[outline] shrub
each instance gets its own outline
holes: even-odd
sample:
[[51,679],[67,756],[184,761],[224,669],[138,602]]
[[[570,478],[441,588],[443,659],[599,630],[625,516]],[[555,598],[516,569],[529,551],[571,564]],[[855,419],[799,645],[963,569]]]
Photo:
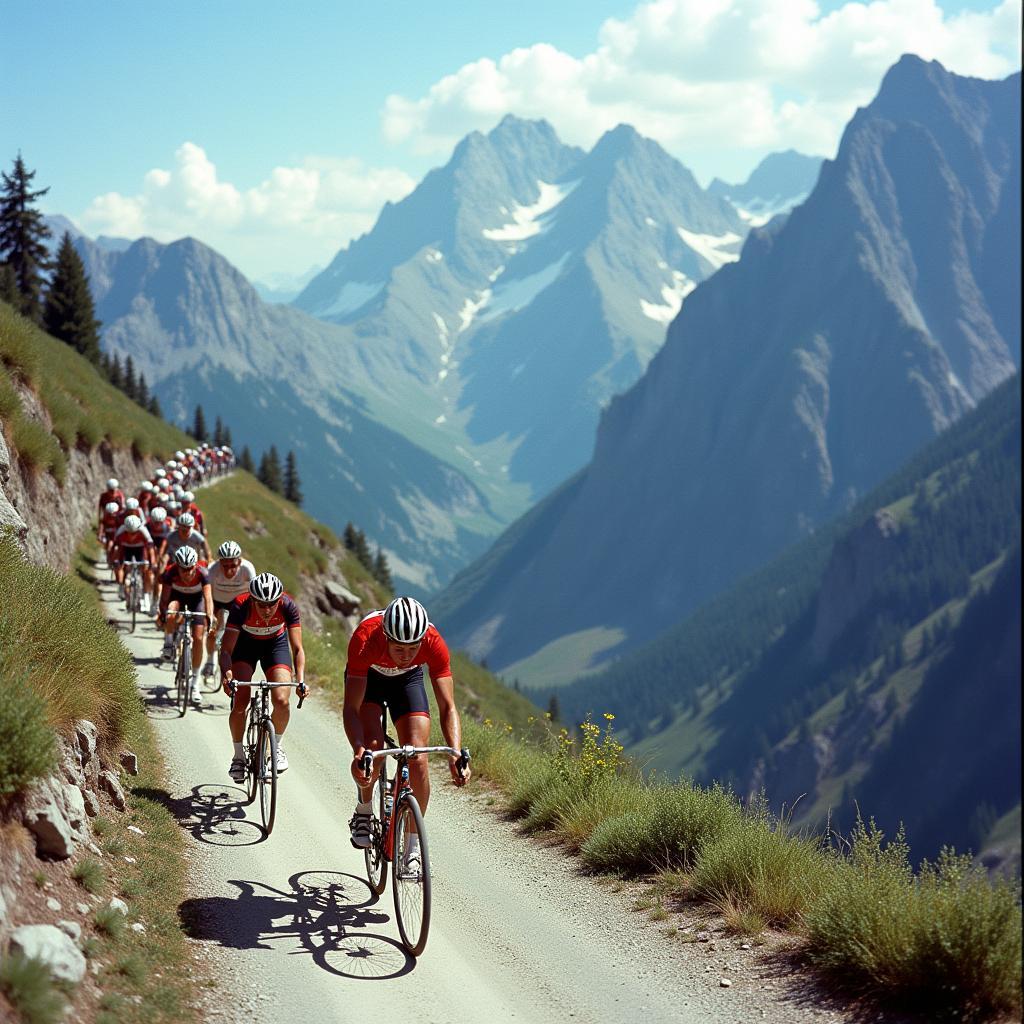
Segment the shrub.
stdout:
[[64,997],[55,982],[47,965],[38,960],[17,954],[4,957],[0,963],[0,990],[19,1013],[24,1024],[55,1024],[62,1019],[64,1011]]
[[105,883],[106,876],[102,864],[93,858],[85,858],[77,863],[72,871],[72,877],[88,892],[95,895],[101,891]]
[[830,883],[806,913],[808,958],[837,977],[846,985],[863,992],[882,994],[928,1010],[930,1017],[963,1020],[981,1020],[1021,1012],[1021,916],[1019,883],[991,879],[967,857],[946,849],[934,864],[925,861],[916,877],[909,861],[909,849],[901,830],[888,845],[874,823],[857,822],[848,858],[839,858]]
[[26,683],[26,674],[12,675],[5,664],[4,651],[0,646],[0,797],[23,791],[36,779],[46,776],[56,764],[57,752],[54,734],[48,723],[45,701]]
[[94,924],[98,931],[116,940],[122,936],[126,927],[125,915],[120,911],[108,905],[98,909],[94,916]]
[[785,927],[798,927],[809,907],[825,886],[833,866],[819,838],[790,833],[785,819],[773,819],[764,801],[758,801],[748,811],[738,816],[719,838],[705,848],[698,859],[692,878],[692,894],[718,904],[728,900],[739,909],[751,911],[769,924]]

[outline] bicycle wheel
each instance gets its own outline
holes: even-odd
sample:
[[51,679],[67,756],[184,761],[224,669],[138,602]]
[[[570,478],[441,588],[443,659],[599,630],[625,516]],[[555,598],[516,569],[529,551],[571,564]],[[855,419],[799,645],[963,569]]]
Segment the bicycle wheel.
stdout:
[[272,722],[266,720],[260,727],[258,749],[257,768],[259,772],[259,790],[261,814],[266,835],[269,836],[273,828],[276,811],[278,775],[277,762],[277,738]]
[[371,822],[371,845],[363,851],[368,881],[371,889],[376,895],[380,895],[385,889],[387,877],[387,861],[384,856],[385,818],[384,804],[387,785],[386,773],[382,767],[380,776],[377,781],[372,801],[374,812]]
[[137,600],[137,584],[134,575],[129,580],[127,597],[128,601],[128,607],[131,613],[131,632],[135,631],[136,626]]
[[259,770],[258,766],[259,728],[257,722],[250,713],[247,721],[245,742],[246,780],[247,804],[251,804],[255,799],[258,786]]
[[[422,814],[415,796],[407,792],[400,799],[395,811],[395,839],[393,880],[392,884],[397,922],[403,943],[412,956],[419,956],[425,947],[429,930],[431,903],[431,884],[427,843]],[[420,864],[418,870],[409,870],[406,866],[406,855],[409,839],[413,834],[418,834]]]
[[189,704],[191,677],[191,641],[187,632],[181,643],[179,661],[179,675],[180,681],[178,689],[178,707],[179,717],[184,717]]

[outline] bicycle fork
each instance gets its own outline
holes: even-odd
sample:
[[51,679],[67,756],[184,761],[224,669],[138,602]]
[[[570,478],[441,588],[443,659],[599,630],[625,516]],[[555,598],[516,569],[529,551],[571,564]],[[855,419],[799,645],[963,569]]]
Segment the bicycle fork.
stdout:
[[387,861],[394,862],[395,825],[397,814],[399,795],[405,787],[409,785],[409,771],[408,766],[403,764],[392,780],[391,805],[390,812],[387,817],[384,847],[384,856]]

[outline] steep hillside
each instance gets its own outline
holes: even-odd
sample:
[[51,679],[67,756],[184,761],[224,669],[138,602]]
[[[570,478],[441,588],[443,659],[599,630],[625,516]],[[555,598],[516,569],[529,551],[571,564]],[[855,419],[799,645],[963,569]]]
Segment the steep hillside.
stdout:
[[[558,692],[563,711],[578,719],[589,710],[613,712],[634,741],[631,749],[642,761],[662,771],[729,780],[744,793],[764,787],[775,802],[801,800],[796,818],[818,824],[829,814],[841,831],[851,823],[854,801],[890,829],[902,818],[921,852],[934,855],[942,841],[981,850],[997,822],[1019,803],[1020,698],[1019,557],[1021,495],[1020,383],[1018,374],[862,502],[857,508],[607,671]],[[1003,856],[1013,857],[1014,845],[1001,842]]]
[[[835,161],[825,164],[812,195],[787,218],[749,236],[739,263],[724,267],[692,292],[640,383],[612,403],[603,417],[591,464],[501,545],[506,573],[496,578],[473,566],[439,600],[460,644],[503,671],[555,643],[620,632],[616,655],[666,627],[852,504],[1015,371],[1020,359],[1019,298],[1008,285],[1020,272],[1019,162],[1020,158],[1019,75],[997,83],[964,78],[908,56],[887,73],[877,99],[850,121]],[[593,659],[565,657],[563,679],[593,668]]]

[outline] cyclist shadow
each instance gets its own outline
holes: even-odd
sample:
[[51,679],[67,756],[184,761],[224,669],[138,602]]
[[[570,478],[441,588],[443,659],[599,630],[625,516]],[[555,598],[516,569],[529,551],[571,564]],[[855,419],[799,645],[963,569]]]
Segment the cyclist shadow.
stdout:
[[167,791],[148,789],[135,791],[160,803],[172,813],[180,826],[191,834],[198,842],[213,846],[246,846],[258,844],[267,838],[262,826],[246,818],[246,793],[234,785],[204,784],[195,786],[187,797],[173,798]]
[[186,900],[179,906],[179,917],[186,934],[195,939],[218,942],[221,946],[236,949],[274,949],[283,944],[297,943],[298,948],[289,949],[291,955],[310,955],[320,968],[332,974],[356,980],[388,980],[410,973],[417,962],[396,941],[368,930],[391,919],[388,914],[372,908],[378,900],[364,880],[345,873],[329,871],[305,871],[290,877],[287,888],[278,889],[258,881],[229,880],[239,891],[236,897],[211,897]]

